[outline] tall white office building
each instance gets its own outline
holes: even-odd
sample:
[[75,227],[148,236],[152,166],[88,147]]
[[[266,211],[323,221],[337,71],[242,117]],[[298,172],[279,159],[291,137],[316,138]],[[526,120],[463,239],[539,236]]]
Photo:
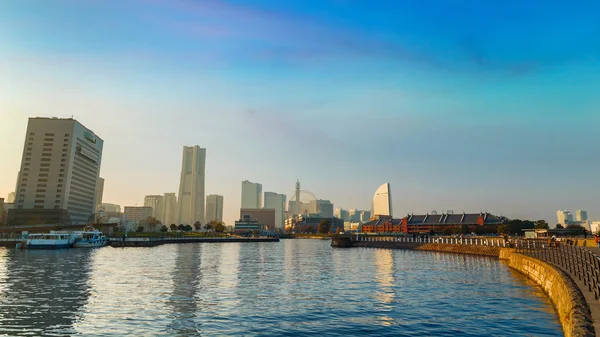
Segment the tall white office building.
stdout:
[[208,223],[212,221],[223,221],[223,204],[224,200],[223,196],[219,195],[210,195],[206,197],[206,218],[205,223]]
[[584,221],[588,220],[588,218],[587,211],[578,209],[576,212],[576,221]]
[[[103,148],[103,140],[98,137],[90,130],[74,119],[50,118],[35,117],[29,119],[16,191],[15,210],[15,216],[22,220],[28,217],[44,216],[53,213],[48,211],[42,216],[41,210],[64,210],[68,212],[69,219],[61,219],[61,221],[69,221],[74,224],[84,224],[92,219],[97,204],[96,199]],[[33,210],[28,215],[26,210]]]
[[573,223],[573,217],[569,210],[558,210],[557,213],[557,218],[558,224],[565,226],[569,225],[572,221]]
[[152,217],[153,217],[162,222],[163,222],[164,218],[164,196],[160,195],[149,195],[144,197],[144,206],[151,207],[152,207]]
[[190,147],[184,146],[183,150],[182,167],[178,199],[178,212],[179,224],[192,225],[197,221],[202,222],[205,218],[205,173],[206,149],[196,146]]
[[385,183],[380,186],[376,191],[373,198],[372,213],[373,216],[378,215],[382,215],[393,216],[392,209],[392,198],[390,188],[390,183]]
[[164,211],[163,216],[162,223],[168,226],[171,224],[177,224],[178,218],[177,197],[175,193],[164,193]]
[[242,189],[241,208],[246,209],[255,209],[262,208],[262,185],[259,183],[253,183],[247,180],[242,182]]
[[279,194],[274,192],[264,192],[264,209],[275,209],[275,226],[283,230],[285,225],[285,208],[287,196],[283,194]]

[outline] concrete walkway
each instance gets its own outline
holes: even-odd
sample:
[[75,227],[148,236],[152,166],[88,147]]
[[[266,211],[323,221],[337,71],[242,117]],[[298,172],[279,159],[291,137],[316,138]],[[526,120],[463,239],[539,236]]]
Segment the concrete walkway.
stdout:
[[[589,291],[587,286],[584,283],[582,279],[580,282],[579,278],[569,274],[568,270],[558,267],[567,273],[572,278],[575,283],[580,289],[588,304],[591,312],[592,319],[593,319],[596,336],[600,337],[600,300],[595,300],[594,293]],[[600,256],[600,249],[596,247],[581,247],[591,251],[598,256]]]

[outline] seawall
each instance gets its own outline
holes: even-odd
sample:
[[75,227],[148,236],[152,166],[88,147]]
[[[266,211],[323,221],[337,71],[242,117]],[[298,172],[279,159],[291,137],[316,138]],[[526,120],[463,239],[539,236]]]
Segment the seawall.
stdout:
[[495,257],[507,261],[509,266],[525,275],[541,287],[553,303],[563,328],[564,336],[569,337],[581,336],[586,337],[594,337],[595,333],[590,310],[584,297],[580,290],[568,274],[549,264],[531,257],[516,253],[514,249],[498,247],[469,245],[463,245],[428,243],[417,243],[374,241],[349,242],[345,240],[337,241],[335,236],[332,241],[332,247],[365,247],[415,250],[477,255]]

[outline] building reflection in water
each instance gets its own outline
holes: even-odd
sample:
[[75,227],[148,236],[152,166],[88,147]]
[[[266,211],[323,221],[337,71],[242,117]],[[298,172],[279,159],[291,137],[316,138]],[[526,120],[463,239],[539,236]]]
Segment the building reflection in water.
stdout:
[[197,319],[198,304],[199,299],[198,296],[201,291],[199,286],[201,277],[201,244],[182,244],[176,246],[175,253],[175,266],[172,270],[171,278],[173,283],[172,286],[172,292],[167,301],[166,306],[169,311],[169,316],[170,322],[167,327],[167,331],[171,334],[175,335],[188,336],[200,334],[202,325]]
[[[395,304],[395,299],[396,295],[395,290],[395,286],[402,286],[396,284],[396,279],[394,275],[395,269],[393,251],[388,249],[378,249],[375,257],[376,271],[375,280],[378,285],[375,295],[376,300],[379,302],[379,311],[385,313],[389,313],[394,310]],[[391,317],[392,315],[385,314],[379,317],[380,322],[384,325],[389,325],[393,323],[394,319]]]
[[85,249],[75,250],[41,251],[30,251],[8,250],[0,248],[1,253],[0,282],[0,334],[12,335],[17,333],[21,334],[42,335],[74,335],[76,331],[74,327],[88,299],[90,292],[89,277],[91,266],[91,257],[94,251]]

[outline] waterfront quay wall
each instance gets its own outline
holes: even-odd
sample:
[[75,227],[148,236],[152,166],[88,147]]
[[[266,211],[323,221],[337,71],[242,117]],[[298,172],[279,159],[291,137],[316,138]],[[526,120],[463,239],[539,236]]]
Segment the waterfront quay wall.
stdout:
[[509,266],[515,270],[520,272],[539,285],[551,300],[556,310],[566,337],[591,337],[596,335],[594,329],[591,313],[583,294],[568,274],[554,266],[537,259],[524,255],[516,253],[514,249],[495,246],[456,244],[426,243],[383,241],[354,241],[347,237],[333,237],[332,242],[332,247],[361,247],[418,250],[419,251],[429,251],[486,256],[507,260]]
[[143,237],[141,238],[128,238],[124,241],[118,238],[111,238],[109,245],[113,247],[151,247],[166,244],[196,243],[228,243],[235,242],[239,243],[244,242],[279,242],[279,238],[275,237],[244,238],[237,237],[219,238],[207,237],[195,238],[191,237],[187,238],[151,238]]

